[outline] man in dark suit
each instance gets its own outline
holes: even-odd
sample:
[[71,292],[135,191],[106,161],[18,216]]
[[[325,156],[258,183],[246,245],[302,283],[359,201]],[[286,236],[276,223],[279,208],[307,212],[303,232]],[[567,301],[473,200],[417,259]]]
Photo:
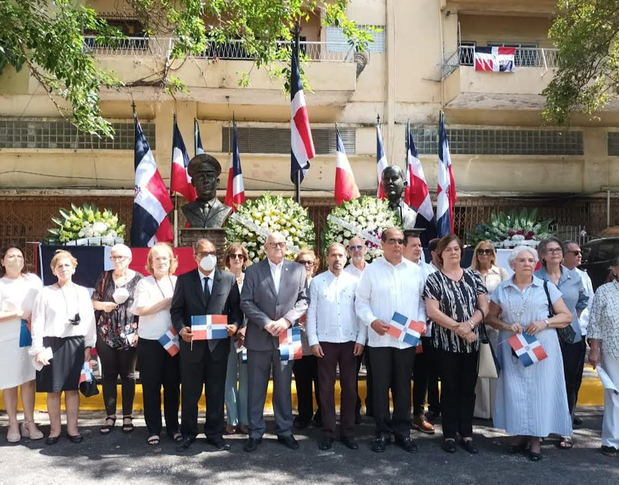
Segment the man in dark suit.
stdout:
[[225,427],[224,416],[224,388],[229,350],[230,346],[229,339],[192,341],[193,336],[191,322],[192,315],[228,315],[228,335],[234,335],[243,321],[241,310],[239,289],[234,275],[216,268],[216,247],[209,239],[200,239],[195,245],[194,256],[199,268],[178,277],[170,311],[173,324],[180,336],[180,359],[182,390],[182,410],[181,429],[184,441],[179,445],[179,451],[187,449],[193,442],[198,433],[197,418],[198,404],[204,384],[207,404],[205,431],[206,441],[220,450],[230,450],[230,445],[222,438]]
[[248,388],[249,438],[244,447],[247,452],[255,451],[261,442],[265,429],[263,413],[269,377],[272,369],[274,383],[273,402],[278,440],[290,449],[297,449],[299,446],[292,434],[293,419],[290,387],[292,370],[292,362],[280,362],[279,335],[293,325],[305,312],[308,305],[305,268],[299,264],[285,259],[286,247],[285,237],[280,233],[272,233],[268,237],[264,247],[267,258],[249,267],[246,273],[241,296],[241,307],[248,321],[245,342],[248,352]]

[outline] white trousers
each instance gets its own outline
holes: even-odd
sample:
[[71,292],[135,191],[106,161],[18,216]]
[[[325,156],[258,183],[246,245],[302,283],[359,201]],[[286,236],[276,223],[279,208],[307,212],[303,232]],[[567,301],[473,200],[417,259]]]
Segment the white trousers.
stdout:
[[[619,450],[619,394],[609,390],[605,390],[604,411],[602,426],[602,445],[613,447]],[[602,366],[612,380],[615,386],[619,386],[619,360],[611,356],[604,353],[602,348]]]

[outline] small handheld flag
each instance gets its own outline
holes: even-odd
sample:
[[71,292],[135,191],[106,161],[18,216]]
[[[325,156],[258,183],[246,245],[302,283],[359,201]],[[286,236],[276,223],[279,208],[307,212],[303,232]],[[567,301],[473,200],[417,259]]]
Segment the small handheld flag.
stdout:
[[172,357],[178,354],[180,350],[179,339],[178,334],[175,328],[172,327],[166,331],[158,340],[163,347]]
[[296,326],[293,326],[279,336],[279,343],[280,361],[287,361],[302,359],[302,348],[300,328]]
[[191,329],[193,336],[192,340],[216,340],[228,338],[227,325],[227,315],[192,315],[191,320]]
[[29,324],[25,319],[21,319],[20,332],[19,347],[30,347],[32,344],[32,338]]
[[420,338],[425,329],[425,323],[410,320],[405,316],[395,311],[389,324],[388,322],[389,328],[386,332],[395,339],[413,346],[417,346]]
[[527,367],[547,358],[548,357],[543,347],[536,337],[525,332],[521,334],[516,334],[509,338],[508,341],[510,345],[524,366]]
[[91,382],[93,378],[92,369],[91,371],[90,363],[88,362],[84,362],[80,373],[79,384],[80,384],[84,382]]

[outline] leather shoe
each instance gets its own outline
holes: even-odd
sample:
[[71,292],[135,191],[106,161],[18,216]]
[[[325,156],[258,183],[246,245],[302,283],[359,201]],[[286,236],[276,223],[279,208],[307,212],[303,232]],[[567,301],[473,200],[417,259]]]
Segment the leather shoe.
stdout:
[[230,443],[226,442],[222,437],[210,437],[206,438],[206,443],[213,445],[218,451],[228,451],[232,448],[231,447]]
[[455,453],[456,451],[456,444],[454,439],[445,439],[442,444],[441,446],[443,450],[449,453]]
[[471,454],[478,454],[479,452],[478,448],[475,445],[472,440],[463,440],[461,444],[464,449]]
[[319,449],[320,450],[324,451],[332,449],[333,443],[333,438],[324,438],[319,441],[318,447]]
[[297,450],[299,447],[299,445],[296,439],[295,439],[293,435],[287,435],[285,436],[278,436],[278,442],[279,442],[283,444],[288,448],[292,450]]
[[58,436],[51,437],[53,436],[48,436],[45,441],[45,444],[48,445],[53,445],[57,444],[60,438],[59,434]]
[[408,453],[412,453],[417,452],[418,449],[416,443],[408,436],[395,436],[395,444]]
[[390,442],[390,437],[387,435],[382,435],[378,436],[372,441],[371,446],[371,450],[378,453],[383,452],[385,451],[387,446]]
[[293,424],[295,428],[300,429],[304,429],[308,427],[310,423],[310,420],[306,420],[302,419],[298,416],[294,419]]
[[83,438],[84,437],[80,434],[75,435],[71,435],[67,433],[67,437],[72,443],[76,443],[77,444],[82,442]]
[[195,436],[185,435],[180,443],[176,448],[177,451],[182,452],[186,451],[191,445],[195,440]]
[[352,450],[356,450],[360,447],[354,438],[346,437],[342,437],[341,440],[342,444],[343,444],[348,448]]
[[258,447],[261,443],[262,442],[262,438],[254,438],[250,437],[247,441],[243,447],[244,452],[252,452],[256,451]]
[[425,434],[434,434],[435,430],[434,426],[429,422],[423,414],[413,417],[413,424],[414,428]]

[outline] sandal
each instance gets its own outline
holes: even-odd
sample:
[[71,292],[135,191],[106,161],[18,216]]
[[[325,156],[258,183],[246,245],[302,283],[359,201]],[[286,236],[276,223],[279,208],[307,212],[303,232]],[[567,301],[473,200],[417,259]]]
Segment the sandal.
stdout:
[[560,449],[567,450],[572,449],[574,444],[573,442],[573,438],[569,436],[562,436],[560,441],[556,442],[556,447]]
[[147,438],[147,444],[150,446],[156,446],[160,444],[160,437],[157,435],[153,435]]
[[103,434],[108,434],[113,430],[115,423],[116,420],[116,416],[107,416],[105,419],[104,423],[105,423],[100,429],[100,433]]
[[28,438],[32,440],[38,440],[43,439],[44,435],[37,427],[34,421],[24,421],[21,425],[21,431],[22,437]]
[[122,432],[126,433],[130,433],[134,430],[134,426],[132,422],[133,418],[132,416],[123,416]]

